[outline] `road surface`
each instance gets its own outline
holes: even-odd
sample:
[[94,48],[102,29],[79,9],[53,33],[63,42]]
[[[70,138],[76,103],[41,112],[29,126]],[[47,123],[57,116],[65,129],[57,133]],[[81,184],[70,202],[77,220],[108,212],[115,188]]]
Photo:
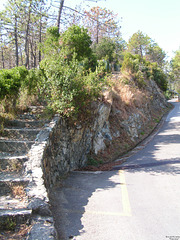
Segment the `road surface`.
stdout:
[[146,147],[132,156],[122,165],[112,171],[91,173],[76,172],[72,172],[69,177],[65,180],[62,186],[57,186],[51,194],[52,208],[60,240],[74,239],[75,240],[170,240],[180,240],[180,103],[172,103],[176,106],[168,115],[162,127]]

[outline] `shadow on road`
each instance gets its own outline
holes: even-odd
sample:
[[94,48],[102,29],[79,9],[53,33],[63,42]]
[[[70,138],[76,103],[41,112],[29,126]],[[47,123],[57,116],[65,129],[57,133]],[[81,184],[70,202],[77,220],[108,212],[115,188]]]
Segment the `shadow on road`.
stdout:
[[[117,174],[117,171],[108,171],[110,172],[96,173],[90,173],[72,172],[67,179],[64,180],[62,184],[51,190],[50,195],[50,199],[52,207],[52,210],[55,221],[55,225],[59,235],[59,240],[76,239],[72,236],[80,236],[83,232],[84,227],[82,223],[82,219],[85,209],[94,193],[99,190],[113,189],[118,185],[120,185],[120,181],[114,181],[113,176]],[[145,147],[145,148],[128,158],[127,162],[120,166],[114,167],[114,170],[126,169],[124,171],[133,173],[140,172],[144,172],[155,175],[156,174],[168,174],[175,175],[180,174],[180,121],[178,121],[180,113],[176,112],[177,119],[175,119],[172,113],[172,122],[170,118],[165,122],[163,126],[157,134]]]
[[120,182],[117,182],[110,178],[114,177],[114,172],[95,173],[91,173],[71,172],[68,178],[63,181],[63,185],[55,188],[51,190],[50,197],[53,215],[55,219],[55,225],[59,235],[60,240],[72,239],[76,239],[72,237],[83,234],[83,226],[81,220],[85,211],[85,207],[88,203],[90,199],[95,191],[108,190],[115,187],[115,186],[120,185]]

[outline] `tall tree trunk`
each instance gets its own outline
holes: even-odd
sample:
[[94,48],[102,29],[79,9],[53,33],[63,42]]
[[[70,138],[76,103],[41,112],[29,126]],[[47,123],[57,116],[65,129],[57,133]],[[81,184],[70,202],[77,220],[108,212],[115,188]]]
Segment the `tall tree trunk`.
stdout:
[[[41,45],[42,39],[42,16],[40,19],[40,23],[39,36],[39,42]],[[41,61],[41,52],[39,49],[39,64]]]
[[99,23],[97,19],[97,27],[96,31],[97,29],[96,36],[96,42],[98,45],[99,41]]
[[29,67],[29,31],[30,25],[29,27],[30,23],[31,13],[31,9],[32,1],[30,1],[29,9],[28,12],[28,16],[26,29],[25,42],[25,54],[26,56],[25,65],[28,69]]
[[60,33],[60,24],[62,11],[64,3],[64,0],[60,0],[60,5],[58,15],[57,24],[58,30]]
[[2,58],[2,67],[4,70],[5,66],[4,55],[3,47],[1,48],[2,52],[1,54]]
[[17,17],[15,14],[15,26],[14,30],[15,44],[15,52],[16,66],[20,65],[19,64],[19,60],[18,49],[18,37],[17,22]]
[[35,51],[34,56],[34,68],[38,67],[37,66],[37,47],[35,42],[35,48],[34,53]]
[[21,65],[24,65],[23,60],[22,50],[20,46],[19,50],[20,48],[20,55],[21,59],[20,57],[21,61]]

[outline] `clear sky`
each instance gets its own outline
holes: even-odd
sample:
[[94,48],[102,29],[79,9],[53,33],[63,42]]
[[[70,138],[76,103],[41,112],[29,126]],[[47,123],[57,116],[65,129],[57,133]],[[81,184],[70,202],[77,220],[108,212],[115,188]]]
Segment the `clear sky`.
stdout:
[[[122,16],[121,27],[122,37],[127,41],[133,34],[139,30],[148,35],[152,39],[166,52],[169,57],[173,57],[173,52],[179,49],[180,45],[180,0],[108,0],[104,1],[102,0],[97,3],[93,3],[93,5],[98,5],[101,7],[105,7],[109,9],[118,14],[120,19]],[[75,1],[71,0],[65,0],[65,5],[68,5],[68,2],[76,2],[77,5],[78,0]]]
[[[97,3],[91,2],[91,6],[96,6],[105,7],[109,9],[118,14],[120,20],[122,16],[121,27],[122,37],[127,41],[133,34],[139,30],[148,35],[152,39],[166,52],[169,57],[173,57],[173,51],[179,50],[180,44],[180,0],[102,0]],[[65,0],[64,5],[72,7],[82,2],[82,0]],[[0,0],[0,7],[2,10],[2,6],[7,0]]]

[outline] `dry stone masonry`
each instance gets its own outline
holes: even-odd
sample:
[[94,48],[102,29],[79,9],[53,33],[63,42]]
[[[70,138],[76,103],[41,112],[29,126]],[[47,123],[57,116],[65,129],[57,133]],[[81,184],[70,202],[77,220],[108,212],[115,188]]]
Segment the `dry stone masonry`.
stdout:
[[27,224],[33,226],[26,239],[56,239],[56,232],[54,228],[53,221],[50,210],[49,209],[47,193],[42,179],[38,182],[34,176],[33,171],[37,171],[37,168],[33,167],[37,164],[38,166],[38,176],[41,171],[41,165],[39,164],[35,163],[35,156],[33,159],[27,173],[27,165],[32,159],[32,154],[33,150],[37,144],[37,136],[44,126],[45,122],[37,119],[36,115],[27,113],[22,115],[18,119],[7,122],[0,140],[0,232],[4,230],[12,230],[20,224]]

